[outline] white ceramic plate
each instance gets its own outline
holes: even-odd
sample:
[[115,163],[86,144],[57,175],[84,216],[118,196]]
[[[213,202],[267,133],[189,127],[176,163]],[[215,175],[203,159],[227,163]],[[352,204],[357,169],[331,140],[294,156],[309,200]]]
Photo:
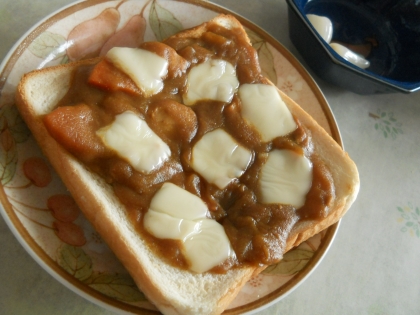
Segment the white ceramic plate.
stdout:
[[[122,33],[132,24],[137,29],[142,28],[137,37],[131,37],[131,41],[139,42],[160,39],[177,31],[197,25],[221,13],[235,14],[221,7],[206,2],[190,0],[173,1],[163,0],[101,1],[94,0],[76,3],[61,10],[43,20],[16,44],[2,64],[0,70],[3,79],[0,83],[0,189],[1,213],[18,240],[40,265],[62,283],[82,296],[104,307],[115,311],[139,314],[157,314],[156,310],[136,287],[128,274],[80,212],[77,216],[59,216],[48,208],[47,201],[68,192],[44,157],[19,115],[14,104],[15,89],[22,74],[34,69],[67,62],[84,56],[91,47],[96,55],[114,33],[114,40],[123,38]],[[339,224],[335,225],[315,236],[286,254],[283,261],[249,281],[224,314],[252,313],[278,301],[299,285],[315,268],[324,256],[336,233]],[[258,52],[263,71],[274,83],[313,116],[341,146],[341,138],[334,118],[326,101],[318,87],[300,64],[285,48],[266,33],[250,22],[237,16],[246,28],[254,46]],[[89,43],[80,45],[77,51],[68,52],[66,44],[75,37],[75,29],[79,29],[78,34],[89,35]],[[103,42],[98,41],[98,31],[109,33]]]

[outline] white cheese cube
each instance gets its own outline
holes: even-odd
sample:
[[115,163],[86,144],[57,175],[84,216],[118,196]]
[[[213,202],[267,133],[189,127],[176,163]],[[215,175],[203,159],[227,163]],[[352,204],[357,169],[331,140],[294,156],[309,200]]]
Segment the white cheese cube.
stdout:
[[261,135],[263,141],[266,142],[270,141],[277,137],[286,135],[295,130],[297,126],[291,113],[274,86],[262,84],[243,84],[239,89],[239,96],[241,100],[241,115],[250,125],[254,126]]
[[115,121],[111,124],[98,130],[97,133],[106,146],[116,151],[118,155],[127,160],[134,169],[141,172],[147,173],[157,169],[171,156],[171,151],[167,144],[149,128],[146,122],[139,117],[134,113],[130,111],[126,111],[116,116]]
[[224,229],[218,222],[212,219],[205,218],[208,210],[205,204],[201,199],[187,191],[171,183],[165,183],[152,199],[150,208],[144,217],[144,226],[147,231],[158,238],[180,240],[182,244],[181,250],[184,256],[190,265],[190,270],[199,273],[207,271],[235,255]]
[[165,239],[174,239],[184,241],[190,236],[195,234],[199,231],[200,223],[194,221],[181,219],[167,214],[149,209],[144,218],[144,226],[147,231],[153,235],[158,238]]
[[207,217],[208,210],[207,206],[202,199],[174,184],[168,182],[163,184],[159,191],[154,195],[149,208],[176,217],[191,220],[195,220],[205,218]]
[[212,100],[224,102],[230,102],[236,92],[239,85],[239,82],[237,78],[235,68],[227,61],[217,59],[215,60],[209,60],[197,65],[190,70],[187,77],[187,93],[183,95],[183,100],[185,105],[194,105],[197,101],[204,100]]
[[223,190],[233,179],[238,178],[244,173],[252,159],[252,152],[240,145],[225,131],[221,129],[216,129],[204,135],[194,146],[192,152],[192,165],[193,169],[206,179],[210,183],[214,184]]
[[268,154],[268,158],[260,173],[260,184],[263,201],[265,203],[278,203],[291,205],[298,208],[304,205],[306,199],[306,195],[310,189],[312,184],[312,164],[308,158],[293,151],[289,150],[274,150]]
[[118,68],[128,75],[144,93],[147,97],[158,93],[163,89],[163,78],[168,74],[168,61],[156,54],[150,51],[136,48],[120,47],[113,47],[105,56]]
[[203,219],[198,226],[198,230],[196,234],[192,234],[187,237],[184,243],[184,249],[183,251],[185,256],[191,265],[190,269],[195,272],[200,273],[204,272],[224,262],[229,257],[234,257],[234,252],[230,245],[230,242],[224,230],[223,226],[216,221],[211,219]]

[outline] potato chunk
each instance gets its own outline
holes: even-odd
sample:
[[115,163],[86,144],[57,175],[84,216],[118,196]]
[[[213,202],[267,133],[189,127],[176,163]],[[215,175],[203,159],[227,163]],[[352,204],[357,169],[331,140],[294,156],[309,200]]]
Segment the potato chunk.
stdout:
[[146,116],[146,120],[151,129],[165,141],[166,139],[171,140],[179,141],[182,143],[190,142],[197,132],[197,125],[198,127],[197,118],[195,112],[190,108],[173,100],[165,100],[150,105]]

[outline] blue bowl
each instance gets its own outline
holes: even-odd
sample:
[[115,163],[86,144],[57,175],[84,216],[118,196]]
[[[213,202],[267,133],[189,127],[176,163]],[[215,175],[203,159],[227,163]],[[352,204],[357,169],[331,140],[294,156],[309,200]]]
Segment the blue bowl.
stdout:
[[[410,93],[420,89],[420,1],[416,0],[287,0],[289,20],[289,37],[307,63],[319,77],[330,83],[362,95],[398,92]],[[370,62],[370,68],[362,69],[348,62],[334,51],[327,42],[322,39],[306,17],[307,13],[328,17],[333,25],[333,36],[332,41],[344,42],[355,47],[364,47],[369,46],[370,53],[366,57]]]

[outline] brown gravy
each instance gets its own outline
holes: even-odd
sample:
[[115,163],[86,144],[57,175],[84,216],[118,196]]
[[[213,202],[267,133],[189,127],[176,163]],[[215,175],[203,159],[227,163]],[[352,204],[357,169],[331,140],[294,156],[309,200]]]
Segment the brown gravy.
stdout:
[[[268,143],[262,143],[258,132],[245,123],[240,114],[240,100],[236,95],[230,104],[213,101],[202,101],[191,107],[182,104],[182,94],[186,87],[186,74],[191,66],[211,58],[219,58],[228,61],[235,66],[240,83],[267,83],[261,74],[256,52],[238,31],[225,29],[217,25],[207,24],[208,32],[199,38],[176,39],[171,38],[162,43],[151,42],[142,44],[140,48],[150,50],[169,60],[169,70],[162,92],[147,98],[143,97],[129,78],[102,60],[107,73],[114,73],[111,77],[111,82],[92,82],[91,78],[96,66],[81,66],[75,72],[70,90],[60,102],[58,108],[44,118],[45,125],[53,137],[93,171],[98,173],[113,187],[116,194],[126,206],[128,215],[153,250],[172,264],[182,268],[188,268],[188,264],[181,253],[177,241],[155,238],[144,230],[142,221],[154,194],[165,181],[169,181],[202,198],[207,204],[212,217],[223,225],[237,256],[237,260],[227,262],[213,269],[212,272],[225,272],[227,268],[248,264],[255,265],[277,263],[282,257],[289,232],[297,222],[304,220],[318,220],[328,215],[329,206],[334,198],[334,186],[330,172],[314,152],[310,132],[297,121],[298,128],[287,136],[279,137]],[[130,109],[144,119],[157,135],[168,144],[172,153],[170,160],[157,170],[147,174],[135,171],[130,164],[105,147],[95,132],[100,128],[111,123],[116,115]],[[305,154],[313,163],[313,181],[304,206],[298,209],[286,204],[261,204],[258,180],[260,170],[265,161],[266,154],[274,149],[290,149]],[[208,183],[190,167],[191,148],[206,133],[217,128],[223,128],[241,144],[253,152],[253,163],[240,178],[232,182],[223,190]]]

